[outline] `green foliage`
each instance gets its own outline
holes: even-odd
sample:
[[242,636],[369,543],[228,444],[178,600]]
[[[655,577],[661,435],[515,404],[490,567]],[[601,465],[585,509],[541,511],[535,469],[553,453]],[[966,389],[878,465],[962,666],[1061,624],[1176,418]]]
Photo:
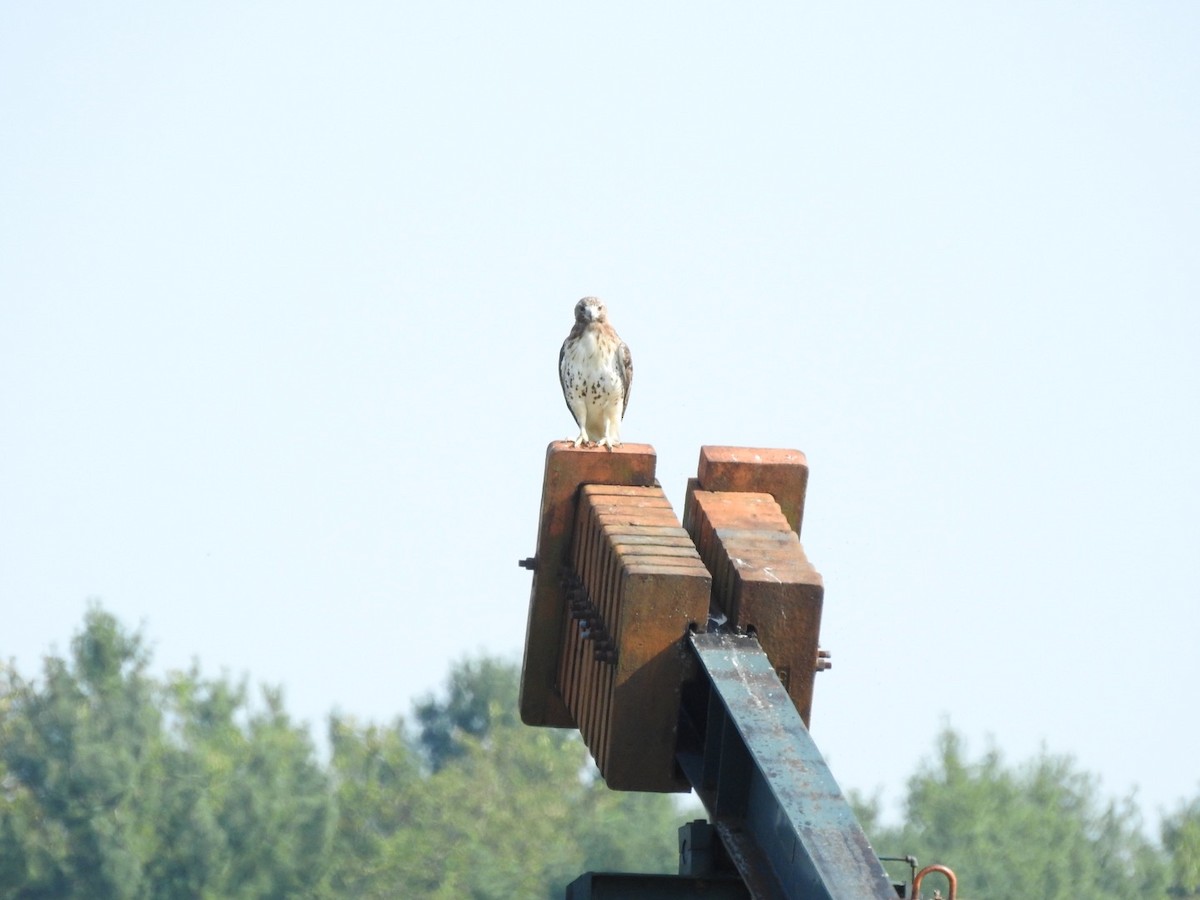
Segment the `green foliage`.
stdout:
[[0,897],[59,898],[295,897],[320,880],[326,864],[334,811],[325,774],[316,761],[307,732],[288,721],[278,694],[267,693],[265,711],[250,711],[243,688],[201,680],[195,672],[161,685],[147,676],[148,657],[139,636],[126,633],[112,616],[93,607],[72,646],[71,659],[47,658],[41,684],[26,681],[10,668],[3,669],[0,692]]
[[518,674],[516,668],[495,658],[483,657],[477,660],[466,660],[454,667],[448,679],[445,700],[439,701],[430,696],[415,706],[416,719],[420,726],[419,742],[432,768],[436,771],[466,753],[470,738],[482,738],[495,727],[506,728],[518,725],[517,710]]
[[171,900],[175,898],[457,898],[560,897],[565,884],[590,867],[669,872],[674,866],[677,816],[670,798],[612,793],[588,774],[587,752],[574,733],[523,727],[516,717],[517,667],[492,658],[465,661],[451,671],[444,697],[427,699],[417,706],[418,731],[411,736],[400,719],[387,728],[334,717],[329,726],[330,759],[323,765],[305,729],[289,721],[280,692],[265,690],[260,704],[251,704],[245,685],[203,678],[196,668],[158,681],[146,674],[150,660],[139,635],[126,632],[110,614],[91,609],[67,659],[47,658],[41,680],[26,681],[10,668],[0,668],[0,897]]
[[7,667],[0,674],[0,774],[5,792],[0,810],[0,891],[12,896],[122,898],[139,896],[143,862],[139,810],[153,738],[160,725],[160,715],[152,700],[153,686],[144,673],[148,660],[138,638],[125,635],[111,618],[94,609],[88,613],[85,630],[72,644],[73,664],[51,657],[45,664],[45,689],[39,690]]
[[937,861],[950,865],[959,876],[959,898],[1019,897],[1064,900],[1163,896],[1163,865],[1157,850],[1141,835],[1139,817],[1131,802],[1102,801],[1095,777],[1079,771],[1070,758],[1041,754],[1021,767],[1009,768],[994,747],[977,760],[968,760],[961,737],[948,729],[939,736],[935,760],[925,763],[907,784],[906,825],[897,829],[879,829],[871,806],[864,811],[877,848],[886,853],[916,855],[922,863]]
[[362,726],[336,716],[331,720],[329,734],[332,751],[330,765],[339,813],[325,897],[385,898],[403,896],[428,896],[437,885],[439,873],[429,865],[440,838],[426,826],[438,804],[427,785],[418,754],[414,751],[399,720],[392,727]]
[[590,868],[662,872],[675,869],[675,834],[680,819],[668,797],[614,793],[589,775],[586,750],[573,732],[525,727],[516,720],[517,670],[500,660],[485,658],[460,664],[450,675],[444,699],[428,698],[416,707],[421,729],[411,741],[400,722],[386,730],[335,719],[331,725],[332,763],[344,828],[340,827],[329,896],[464,898],[561,897],[565,884]]
[[[65,659],[47,657],[40,679],[28,682],[10,667],[0,666],[0,898],[96,898],[147,900],[239,898],[561,898],[565,884],[587,870],[669,872],[675,868],[677,827],[685,817],[668,796],[611,792],[598,780],[577,733],[521,726],[517,716],[517,668],[484,656],[453,666],[443,694],[416,704],[414,731],[400,718],[385,727],[336,716],[328,723],[329,759],[322,762],[305,729],[289,720],[280,692],[268,690],[253,704],[244,684],[203,678],[197,669],[155,680],[141,636],[126,632],[113,617],[93,607]],[[959,736],[947,729],[938,739],[935,755],[908,782],[906,825],[891,828],[881,825],[878,801],[851,797],[878,851],[946,862],[957,870],[962,898],[1091,898],[1200,897],[1200,797],[1182,805],[1163,821],[1160,847],[1144,839],[1133,803],[1104,801],[1094,777],[1078,770],[1071,758],[1042,754],[1021,766],[1008,766],[994,748],[971,760]]]
[[1162,827],[1162,839],[1164,847],[1169,855],[1170,891],[1173,896],[1200,898],[1200,795],[1187,804],[1181,803],[1178,809],[1164,820]]

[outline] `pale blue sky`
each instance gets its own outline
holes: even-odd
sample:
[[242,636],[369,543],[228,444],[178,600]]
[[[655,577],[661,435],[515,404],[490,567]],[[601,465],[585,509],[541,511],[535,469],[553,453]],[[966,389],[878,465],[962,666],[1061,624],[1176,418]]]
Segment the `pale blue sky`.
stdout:
[[143,4],[4,4],[0,13],[0,650],[30,674],[48,649],[65,650],[91,596],[149,635],[160,671],[190,663],[283,685],[293,713],[319,725],[331,709],[385,721],[441,682],[451,661],[481,649],[517,656],[523,639],[530,576],[515,561],[533,552],[545,444],[575,433],[555,379],[556,354],[579,296],[599,294],[633,352],[638,376],[623,434],[658,449],[660,478],[677,509],[703,443],[801,448],[812,467],[804,543],[828,590],[823,635],[835,668],[818,679],[813,732],[843,786],[896,795],[947,719],[981,750],[988,734],[1015,760],[1046,748],[1072,753],[1116,795],[1135,787],[1148,815],[1200,790],[1200,549],[1200,353],[1200,6],[1193,3],[760,4],[750,9],[714,4]]

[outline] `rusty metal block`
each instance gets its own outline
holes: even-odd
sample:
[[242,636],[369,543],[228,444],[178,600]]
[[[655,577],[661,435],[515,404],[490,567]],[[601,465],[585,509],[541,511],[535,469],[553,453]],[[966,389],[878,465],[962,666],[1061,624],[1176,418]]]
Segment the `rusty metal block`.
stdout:
[[578,727],[610,788],[649,791],[687,790],[675,758],[680,691],[689,666],[683,640],[690,627],[704,627],[711,605],[724,612],[736,628],[753,629],[806,723],[810,716],[823,590],[820,578],[805,557],[798,538],[807,474],[803,455],[793,451],[703,447],[698,477],[689,482],[683,527],[655,480],[655,453],[650,446],[626,444],[614,451],[575,448],[567,441],[548,446],[536,556],[521,563],[534,571],[520,696],[521,720],[533,726]]
[[675,766],[676,725],[686,659],[683,640],[690,626],[701,626],[707,618],[711,586],[710,576],[660,488],[586,484],[580,491],[571,552],[571,583],[566,594],[570,617],[565,620],[558,680],[559,689],[608,785],[614,789],[649,791],[684,791],[690,786]]
[[806,456],[798,450],[717,446],[703,446],[700,452],[697,479],[701,488],[708,491],[724,492],[729,491],[771,494],[776,499],[793,531],[800,535],[808,476]]
[[685,525],[713,579],[713,601],[735,628],[754,631],[806,725],[810,722],[814,678],[817,666],[820,619],[823,601],[823,582],[805,555],[797,535],[774,496],[768,493],[718,492],[699,489],[693,479],[687,494]]
[[614,450],[591,448],[575,448],[570,441],[555,441],[547,447],[536,555],[530,564],[533,574],[519,703],[522,721],[529,725],[556,727],[575,727],[575,720],[563,701],[556,683],[560,646],[567,606],[562,576],[563,567],[567,565],[576,512],[576,499],[580,485],[592,483],[647,486],[655,483],[656,454],[650,445],[626,443]]

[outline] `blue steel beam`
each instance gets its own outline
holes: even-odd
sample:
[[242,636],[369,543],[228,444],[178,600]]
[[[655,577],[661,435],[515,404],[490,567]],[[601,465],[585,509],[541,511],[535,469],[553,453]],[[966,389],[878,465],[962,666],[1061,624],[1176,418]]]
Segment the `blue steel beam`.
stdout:
[[679,760],[754,897],[763,900],[894,900],[897,893],[763,650],[753,636],[709,633],[689,636],[702,674],[685,696],[681,712]]

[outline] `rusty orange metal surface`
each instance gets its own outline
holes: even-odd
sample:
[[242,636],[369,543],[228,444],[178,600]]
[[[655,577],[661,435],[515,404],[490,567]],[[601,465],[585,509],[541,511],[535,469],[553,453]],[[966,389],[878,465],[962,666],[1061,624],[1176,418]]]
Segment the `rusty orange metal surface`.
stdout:
[[578,448],[563,440],[547,447],[536,556],[521,563],[534,571],[519,702],[522,720],[529,725],[579,728],[610,788],[669,792],[688,788],[674,761],[676,716],[686,660],[682,642],[689,626],[705,629],[711,607],[725,614],[734,627],[754,631],[806,724],[810,721],[823,592],[821,578],[809,563],[798,539],[808,472],[804,456],[797,451],[705,446],[696,478],[689,481],[682,526],[655,479],[655,452],[649,445],[626,444],[616,449]]
[[806,725],[810,725],[814,679],[818,666],[818,646],[824,582],[806,557],[798,537],[774,496],[768,493],[721,492],[698,489],[693,481],[686,497],[684,523],[713,579],[713,602],[735,628],[754,632]]
[[769,493],[775,498],[791,528],[799,536],[801,529],[808,477],[808,467],[805,454],[798,450],[786,449],[750,448],[710,445],[701,447],[697,476],[698,486],[704,490],[722,492]]
[[683,640],[690,627],[702,627],[708,612],[711,578],[660,487],[588,485],[580,489],[570,560],[576,580],[571,617],[565,621],[557,686],[606,782],[613,790],[684,791],[690,787],[675,765],[676,729],[686,658]]
[[556,684],[560,643],[566,612],[565,590],[562,581],[562,568],[567,564],[576,512],[576,499],[580,486],[586,484],[606,484],[647,486],[655,483],[656,454],[651,445],[626,443],[614,450],[595,448],[575,448],[571,441],[554,441],[547,447],[536,554],[528,564],[533,573],[519,701],[521,720],[530,725],[556,727],[575,727],[576,723],[563,701]]

